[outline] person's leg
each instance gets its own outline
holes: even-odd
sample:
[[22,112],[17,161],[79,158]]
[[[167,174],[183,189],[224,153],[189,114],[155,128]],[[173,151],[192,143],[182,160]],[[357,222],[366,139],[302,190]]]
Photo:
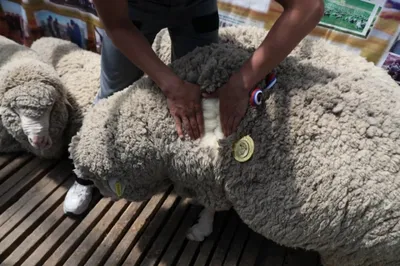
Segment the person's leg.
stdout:
[[[143,72],[132,63],[119,49],[115,47],[111,40],[104,31],[104,33],[101,54],[101,64],[100,87],[94,103],[96,103],[100,100],[108,97],[112,95],[116,92],[122,90],[130,85],[143,76]],[[158,27],[152,31],[147,30],[143,33],[147,40],[152,44],[159,30]],[[143,25],[139,22],[133,22],[140,30]]]
[[175,25],[168,28],[172,43],[171,60],[173,61],[192,51],[196,48],[218,42],[219,20],[218,9],[216,0],[206,0],[204,1],[199,1],[198,7],[193,8],[193,16],[187,23],[183,23],[180,25]]
[[[116,92],[124,89],[142,76],[143,72],[138,68],[115,47],[109,37],[104,33],[101,54],[101,64],[100,87],[97,95],[94,100],[94,105],[101,99],[107,98]],[[64,213],[69,214],[78,215],[84,213],[87,209],[91,201],[94,186],[91,181],[81,179],[76,176],[76,180],[67,193],[64,202]],[[142,23],[135,21],[135,25],[139,28],[150,43],[152,43],[156,35],[161,28],[155,25],[145,23],[146,28],[142,27]]]

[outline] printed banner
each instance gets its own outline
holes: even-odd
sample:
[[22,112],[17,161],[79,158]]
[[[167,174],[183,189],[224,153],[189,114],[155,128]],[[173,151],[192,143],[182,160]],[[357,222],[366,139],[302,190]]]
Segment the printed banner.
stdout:
[[[400,0],[325,0],[325,10],[324,15],[319,24],[310,34],[316,38],[322,38],[351,51],[384,68],[398,82],[400,78],[400,32],[399,28],[400,16]],[[30,46],[33,41],[42,36],[52,36],[72,41],[83,48],[100,53],[104,31],[96,12],[94,4],[91,0],[0,0],[0,34],[25,45]],[[250,25],[270,29],[281,14],[283,9],[277,2],[269,0],[218,0],[221,27],[236,25]]]

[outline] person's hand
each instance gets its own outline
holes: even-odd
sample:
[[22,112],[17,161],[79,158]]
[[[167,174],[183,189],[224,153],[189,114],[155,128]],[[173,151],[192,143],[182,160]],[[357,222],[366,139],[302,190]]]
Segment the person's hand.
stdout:
[[175,121],[176,125],[176,129],[178,134],[180,138],[183,138],[183,134],[182,125],[183,123],[184,128],[188,134],[192,139],[196,139],[202,136],[204,132],[204,126],[203,113],[201,103],[201,92],[199,86],[182,80],[177,80],[169,92],[167,96],[167,103],[169,110]]
[[227,83],[220,88],[214,93],[210,94],[204,94],[204,97],[207,98],[219,97],[221,127],[224,134],[227,137],[236,131],[240,123],[246,112],[249,102],[249,92],[244,87],[242,82],[234,75]]

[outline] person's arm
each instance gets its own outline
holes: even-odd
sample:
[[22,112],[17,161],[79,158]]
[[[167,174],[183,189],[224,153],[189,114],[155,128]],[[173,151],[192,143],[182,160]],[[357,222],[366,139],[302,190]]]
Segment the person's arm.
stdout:
[[115,46],[132,62],[152,79],[161,89],[167,95],[171,86],[180,79],[172,72],[172,70],[160,60],[152,49],[151,46],[147,40],[130,20],[128,10],[128,1],[124,0],[116,0],[112,1],[108,0],[93,0],[99,17],[101,20],[107,34]]
[[245,90],[249,91],[268,73],[274,69],[299,43],[305,37],[316,27],[324,13],[324,0],[275,0],[283,6],[284,11],[272,27],[265,39],[260,46],[242,67],[239,74],[242,78]]
[[131,21],[129,17],[128,5],[127,0],[93,0],[99,17],[104,27],[107,34],[115,46],[134,64],[150,77],[160,88],[166,97],[169,110],[175,121],[178,135],[182,138],[183,136],[182,124],[190,137],[196,139],[204,134],[204,124],[201,103],[201,95],[199,86],[182,80],[165,64],[157,57],[150,44],[147,40]]
[[225,136],[229,136],[236,130],[246,111],[248,104],[250,91],[287,56],[298,44],[317,25],[324,13],[324,4],[323,0],[276,0],[284,7],[284,11],[274,24],[264,40],[249,59],[244,63],[240,70],[232,75],[227,83],[223,86],[214,95],[204,97],[214,97],[219,95],[220,103],[220,109],[221,127]]

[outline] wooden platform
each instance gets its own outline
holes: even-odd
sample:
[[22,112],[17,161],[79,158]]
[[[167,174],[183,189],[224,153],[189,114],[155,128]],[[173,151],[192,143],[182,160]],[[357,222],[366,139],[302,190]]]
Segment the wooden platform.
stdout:
[[248,229],[233,211],[217,213],[213,233],[202,243],[188,241],[185,237],[186,231],[196,220],[201,208],[189,204],[169,191],[164,194],[157,195],[147,202],[131,203],[124,201],[113,202],[100,196],[95,197],[91,211],[81,218],[71,218],[64,215],[62,209],[63,201],[68,188],[74,180],[71,163],[67,160],[59,161],[40,160],[29,155],[0,156],[0,263],[5,266],[18,265],[69,265],[73,266],[84,265],[193,265],[241,265],[245,266],[258,265],[276,266],[280,265],[305,266],[319,266],[319,259],[317,255],[299,250],[286,249],[277,245]]

